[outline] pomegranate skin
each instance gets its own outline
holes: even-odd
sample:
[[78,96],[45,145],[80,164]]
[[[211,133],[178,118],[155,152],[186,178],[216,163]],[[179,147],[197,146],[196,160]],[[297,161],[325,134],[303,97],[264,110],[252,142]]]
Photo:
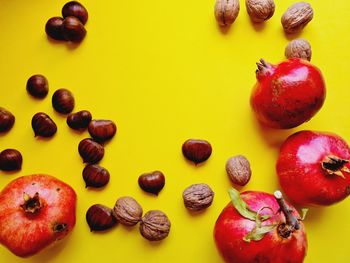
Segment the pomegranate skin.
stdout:
[[[63,238],[74,228],[76,219],[76,195],[73,189],[65,183],[49,175],[37,174],[17,178],[8,184],[0,193],[0,242],[16,255],[22,257],[27,257],[38,252],[52,243]],[[31,197],[38,193],[41,206],[39,210],[33,213],[25,211],[21,206],[25,203],[24,198],[24,193]]]
[[[300,229],[296,230],[287,238],[283,238],[278,234],[277,227],[268,233],[259,241],[253,241],[247,242],[242,239],[255,227],[255,222],[241,216],[230,202],[223,210],[217,220],[214,229],[214,238],[218,249],[225,261],[229,263],[254,263],[258,262],[275,263],[299,263],[303,262],[307,249],[307,241],[304,227],[302,222],[300,222]],[[270,207],[273,212],[268,209],[261,210],[261,215],[272,214],[274,215],[262,223],[263,226],[275,223],[284,223],[285,219],[274,196],[267,193],[248,191],[241,193],[241,197],[248,205],[252,210],[257,211],[263,207]],[[292,214],[298,218],[300,217],[297,211],[289,205],[292,210]]]
[[287,129],[295,127],[309,120],[319,111],[323,104],[326,96],[326,90],[324,80],[320,70],[305,60],[294,58],[285,61],[277,65],[272,65],[262,60],[260,64],[258,63],[258,69],[256,73],[257,82],[252,92],[250,102],[253,110],[258,120],[263,124],[269,127],[274,128]]
[[281,187],[291,201],[306,206],[321,206],[330,205],[340,201],[347,197],[350,193],[350,174],[349,172],[350,166],[348,162],[343,165],[342,172],[343,177],[335,174],[331,174],[323,167],[322,163],[329,156],[337,157],[342,160],[350,160],[350,150],[348,145],[342,138],[335,134],[323,132],[309,131],[300,131],[288,137],[281,147],[276,166],[276,169]]

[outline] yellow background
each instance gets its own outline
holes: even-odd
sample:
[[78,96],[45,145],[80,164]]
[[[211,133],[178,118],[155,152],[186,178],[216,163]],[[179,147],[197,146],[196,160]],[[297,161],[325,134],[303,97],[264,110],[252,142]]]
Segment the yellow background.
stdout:
[[[16,115],[16,124],[9,133],[0,136],[0,149],[16,148],[22,152],[24,160],[22,170],[16,173],[0,173],[0,188],[19,176],[34,173],[51,174],[70,184],[78,193],[77,224],[71,235],[58,245],[26,260],[15,257],[1,245],[0,250],[0,262],[58,262],[201,262],[205,263],[222,262],[213,242],[212,231],[217,217],[229,200],[226,190],[231,186],[224,169],[225,161],[232,155],[243,154],[251,161],[253,173],[250,183],[241,190],[259,190],[272,192],[278,188],[274,167],[279,145],[289,135],[298,130],[307,129],[332,131],[350,141],[349,103],[350,19],[350,5],[347,0],[328,1],[310,0],[315,14],[311,23],[298,36],[285,36],[280,23],[280,17],[293,0],[276,1],[276,13],[270,20],[259,27],[251,24],[242,0],[240,15],[229,31],[220,30],[213,16],[214,0],[139,1],[83,1],[90,14],[86,27],[88,34],[80,46],[48,40],[44,31],[45,22],[51,17],[59,15],[65,1],[21,0],[1,0],[0,15],[1,40],[0,45],[0,105]],[[263,130],[256,122],[249,105],[249,96],[255,81],[255,62],[260,58],[276,63],[284,59],[284,48],[289,40],[301,36],[311,41],[313,53],[312,62],[322,70],[327,84],[327,99],[322,109],[310,122],[290,130]],[[113,119],[118,127],[117,135],[106,147],[105,157],[100,164],[111,172],[111,182],[102,190],[85,189],[81,173],[84,166],[77,150],[79,141],[88,136],[87,132],[80,134],[69,129],[65,122],[65,117],[54,112],[51,105],[51,97],[54,91],[62,86],[74,92],[76,103],[75,110],[89,109],[95,118]],[[170,218],[172,225],[169,237],[161,242],[151,243],[141,237],[137,228],[127,228],[121,225],[104,233],[91,233],[85,221],[85,213],[91,204],[100,203],[113,207],[117,197],[131,195],[139,201],[145,211],[152,209],[162,209]],[[350,200],[327,208],[311,209],[305,222],[308,236],[309,248],[305,263],[348,262],[350,227]],[[204,212],[194,215],[185,210],[182,200],[182,191],[192,183],[209,183],[215,193],[213,205]],[[205,139],[212,143],[213,154],[204,165],[196,167],[185,160],[181,152],[181,145],[188,137]],[[39,110],[49,114],[57,124],[58,132],[51,140],[34,139],[30,118]],[[166,186],[157,198],[139,190],[137,179],[140,174],[157,169],[163,171],[166,176]],[[30,98],[25,89],[26,80],[34,73],[44,74],[49,80],[49,94],[43,101]]]

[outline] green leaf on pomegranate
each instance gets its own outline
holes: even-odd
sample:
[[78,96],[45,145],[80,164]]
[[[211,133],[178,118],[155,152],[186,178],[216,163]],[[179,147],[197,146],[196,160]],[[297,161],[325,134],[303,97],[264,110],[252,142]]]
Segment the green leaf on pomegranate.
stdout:
[[246,235],[243,239],[243,240],[247,242],[254,241],[258,241],[262,239],[265,235],[266,234],[272,231],[277,225],[278,224],[275,224],[271,225],[263,226],[257,227],[257,226],[253,228],[253,230]]
[[246,202],[241,198],[240,193],[236,190],[232,188],[228,190],[233,205],[239,213],[239,214],[245,218],[255,221],[257,218],[257,213],[251,210],[248,206]]
[[301,209],[302,214],[301,219],[303,221],[305,219],[309,209],[305,208]]

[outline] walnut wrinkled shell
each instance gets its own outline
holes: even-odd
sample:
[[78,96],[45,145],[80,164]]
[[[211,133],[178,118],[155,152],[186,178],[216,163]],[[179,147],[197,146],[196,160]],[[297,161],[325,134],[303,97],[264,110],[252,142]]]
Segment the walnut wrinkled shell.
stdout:
[[305,2],[298,2],[289,7],[283,15],[281,19],[281,22],[285,32],[288,33],[295,33],[301,30],[312,20],[313,16],[313,10],[310,4]]
[[249,181],[251,177],[251,170],[249,161],[243,156],[241,155],[236,155],[238,156],[231,157],[226,163],[226,170],[227,174],[232,182],[235,184],[242,186],[246,185]]
[[186,208],[193,211],[199,211],[204,209],[208,207],[212,204],[214,196],[214,193],[210,187],[206,184],[193,184],[184,190],[183,194],[183,198],[184,202]]
[[304,59],[310,61],[311,59],[312,52],[310,43],[306,40],[304,39],[297,39],[292,41],[286,46],[285,53],[286,58],[299,58]]
[[216,0],[215,9],[214,7],[214,12],[216,19],[220,26],[228,26],[232,24],[236,19],[239,13],[240,7],[240,5],[239,0]]
[[134,198],[130,197],[122,197],[117,200],[115,205],[113,209],[113,214],[118,221],[120,223],[127,226],[132,226],[136,225],[139,221],[141,221],[143,211],[141,206],[139,204]]
[[252,21],[256,23],[260,23],[269,19],[272,17],[275,11],[275,4],[273,0],[246,0],[246,5],[247,11]]
[[140,227],[139,229],[142,236],[148,240],[151,241],[158,241],[163,239],[167,237],[169,233],[171,225],[171,224],[168,218],[162,211],[156,210],[152,210],[147,212],[141,220]]

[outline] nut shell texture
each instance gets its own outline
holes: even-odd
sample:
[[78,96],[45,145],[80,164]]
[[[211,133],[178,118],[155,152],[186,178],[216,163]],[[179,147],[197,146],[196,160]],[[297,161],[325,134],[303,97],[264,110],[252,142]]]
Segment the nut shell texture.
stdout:
[[214,196],[214,193],[210,187],[206,184],[193,184],[184,190],[183,194],[183,198],[184,202],[186,208],[193,211],[199,211],[204,209],[208,207],[212,204]]
[[113,209],[113,215],[117,218],[118,222],[124,225],[129,226],[133,226],[137,224],[141,219],[143,212],[142,208],[139,204],[134,198],[130,197],[122,197],[117,200],[117,201]]
[[148,212],[147,212],[142,219],[140,225],[140,232],[143,237],[150,241],[158,241],[163,239],[167,237],[170,231],[171,225],[171,224],[168,218],[162,211],[156,210],[152,210]]
[[226,163],[226,170],[227,174],[232,182],[235,184],[242,186],[246,185],[249,181],[251,177],[251,170],[249,161],[243,156],[242,155],[238,155],[238,156],[231,157]]
[[305,2],[299,2],[294,4],[290,7],[287,10],[283,15],[281,19],[281,22],[285,32],[288,33],[295,33],[301,30],[312,20],[313,16],[313,10],[310,4]]
[[246,0],[246,5],[247,11],[250,17],[253,22],[258,23],[265,21],[271,18],[273,15],[275,11],[275,4],[273,0]]
[[303,39],[295,39],[297,40],[292,40],[287,46],[285,50],[285,54],[286,58],[299,58],[304,59],[309,61],[311,60],[312,52],[310,43],[307,40]]
[[240,5],[239,0],[216,0],[216,3],[214,9],[214,14],[217,21],[220,26],[228,26],[232,24],[236,19],[239,13],[240,9]]

